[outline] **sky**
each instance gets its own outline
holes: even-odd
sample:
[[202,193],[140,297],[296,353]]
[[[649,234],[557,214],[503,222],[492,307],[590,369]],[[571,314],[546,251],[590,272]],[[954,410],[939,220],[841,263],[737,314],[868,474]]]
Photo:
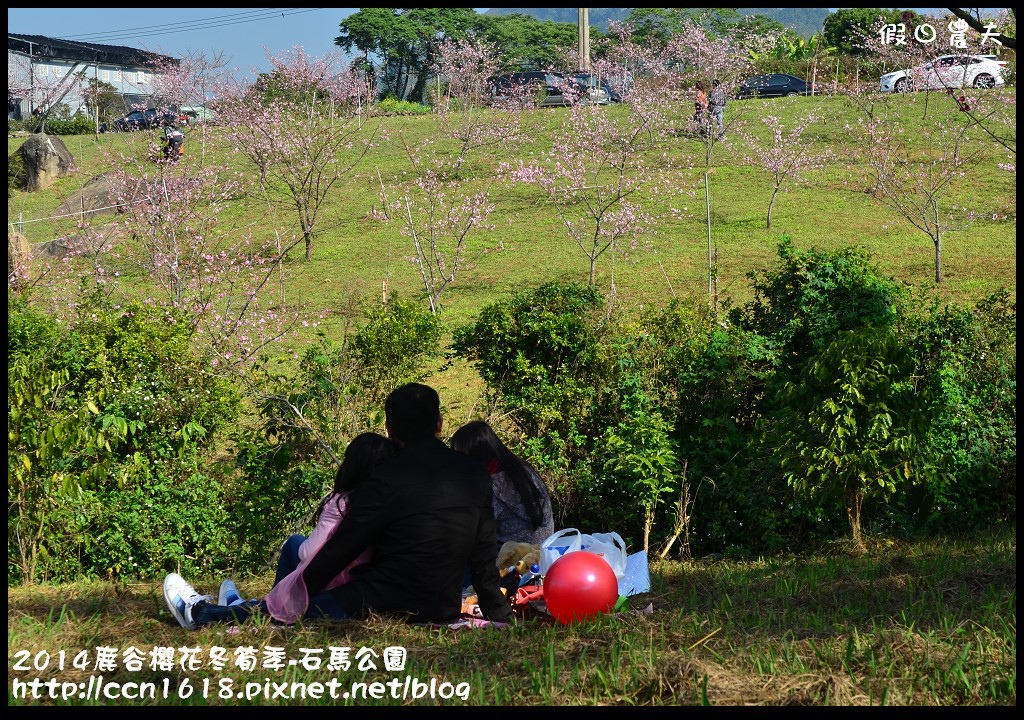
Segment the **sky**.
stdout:
[[266,50],[276,56],[301,45],[310,56],[321,56],[340,49],[332,42],[339,32],[339,23],[358,8],[184,8],[171,5],[153,6],[55,8],[44,5],[35,8],[8,8],[8,29],[11,33],[40,35],[67,40],[126,46],[178,57],[204,52],[209,59],[223,50],[230,68],[236,68],[246,76],[254,66],[260,71],[270,70]]

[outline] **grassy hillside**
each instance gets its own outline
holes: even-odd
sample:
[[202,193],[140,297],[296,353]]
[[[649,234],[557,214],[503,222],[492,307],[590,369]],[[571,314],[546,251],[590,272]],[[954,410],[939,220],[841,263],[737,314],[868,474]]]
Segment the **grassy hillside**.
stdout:
[[[929,238],[872,196],[852,135],[858,116],[841,96],[732,101],[727,107],[728,141],[715,147],[710,180],[712,241],[718,250],[719,295],[724,302],[740,304],[752,299],[747,273],[773,264],[780,236],[789,234],[796,248],[834,249],[854,245],[866,247],[883,271],[940,300],[970,304],[1004,285],[1016,291],[1016,177],[996,165],[1005,161],[1005,151],[979,136],[974,142],[979,155],[945,194],[944,211],[957,215],[965,207],[977,213],[975,221],[946,236],[943,249],[945,282],[934,284],[934,249]],[[368,122],[381,132],[379,143],[357,168],[331,191],[309,262],[296,249],[283,270],[289,307],[300,307],[310,318],[325,315],[321,328],[332,333],[357,312],[357,300],[380,296],[384,285],[405,297],[425,298],[414,264],[411,242],[394,223],[379,222],[381,180],[393,193],[412,169],[405,149],[432,138],[431,153],[452,153],[456,145],[443,137],[435,116],[373,118]],[[570,116],[566,108],[530,111],[531,140],[515,158],[495,151],[473,157],[466,172],[472,187],[489,189],[495,209],[490,221],[496,227],[471,234],[466,264],[442,299],[444,324],[449,330],[474,318],[483,305],[554,278],[587,281],[588,259],[566,233],[557,213],[538,187],[502,183],[494,175],[499,162],[535,158],[551,147],[553,131]],[[616,259],[617,308],[627,313],[671,296],[707,299],[707,238],[703,178],[703,142],[680,134],[650,150],[651,163],[663,152],[672,162],[694,166],[683,175],[684,195],[675,202],[681,217],[648,228],[638,249]],[[73,218],[47,220],[65,198],[110,166],[110,150],[140,157],[147,152],[148,133],[64,137],[80,169],[41,193],[16,192],[9,199],[9,223],[19,223],[33,245],[76,232]],[[740,129],[765,136],[762,117],[772,113],[789,128],[812,111],[823,118],[805,133],[808,152],[831,151],[833,157],[825,167],[808,172],[805,184],[787,183],[776,200],[771,231],[764,227],[772,187],[767,172],[744,162],[749,152],[741,142]],[[251,233],[256,241],[293,237],[297,227],[294,211],[251,195],[238,195],[219,219],[220,225]],[[186,141],[186,163],[194,168],[217,159],[250,176],[253,170],[226,146],[218,127],[195,129]],[[910,142],[925,143],[923,129],[953,105],[933,97],[928,117],[906,132]],[[478,381],[456,365],[437,381],[469,390]],[[108,259],[126,283],[145,282],[137,269]],[[611,268],[607,257],[599,264],[598,287],[608,292]],[[599,111],[624,119],[629,107],[607,106]],[[10,153],[24,138],[9,138]],[[641,201],[656,205],[657,192]]]
[[[838,96],[733,102],[728,105],[729,141],[717,147],[711,181],[713,239],[719,244],[721,287],[738,301],[747,299],[745,273],[770,261],[779,235],[790,234],[798,247],[864,245],[894,277],[931,288],[932,247],[928,239],[869,195],[850,141],[849,125],[857,123],[855,113]],[[387,137],[332,195],[311,263],[293,262],[294,281],[314,287],[342,280],[354,291],[377,289],[385,276],[402,291],[415,292],[416,274],[402,258],[409,254],[409,241],[398,237],[392,227],[367,217],[379,203],[378,170],[386,182],[411,170],[402,142],[412,145],[435,137],[435,153],[455,146],[441,137],[434,117],[376,117]],[[557,215],[535,187],[493,185],[496,163],[520,159],[498,153],[474,158],[470,173],[492,190],[497,229],[478,236],[471,253],[474,266],[458,277],[445,311],[451,319],[467,319],[494,296],[558,276],[586,279],[586,259],[558,226]],[[972,300],[1001,284],[1015,284],[1015,175],[995,167],[1005,154],[978,138],[983,154],[947,194],[948,202],[975,210],[981,217],[963,231],[950,233],[946,250],[947,281],[934,291],[947,299]],[[637,301],[660,296],[669,288],[657,266],[660,260],[677,294],[699,293],[706,284],[706,234],[701,171],[695,168],[690,177],[692,201],[682,204],[688,217],[674,225],[651,228],[649,248],[618,261],[620,294]],[[808,133],[811,151],[830,149],[835,156],[826,168],[810,173],[806,184],[785,187],[777,202],[770,232],[763,227],[771,188],[766,172],[743,164],[744,150],[736,131],[741,126],[757,130],[762,115],[775,114],[788,126],[812,110],[824,117]],[[64,137],[80,168],[43,193],[15,193],[8,203],[9,222],[26,221],[25,233],[34,244],[70,230],[67,222],[30,222],[51,215],[64,198],[106,167],[105,151],[125,146],[129,153],[142,152],[143,133]],[[197,131],[187,139],[188,163],[225,158],[243,172],[252,170],[225,151],[217,127],[204,136]],[[550,147],[551,131],[569,116],[566,109],[544,109],[531,113],[539,126],[522,157],[528,157]],[[698,140],[679,136],[656,148],[680,162],[700,163],[704,145]],[[253,228],[256,237],[271,237],[274,231],[294,232],[294,219],[280,207]],[[236,208],[240,218],[258,210],[257,198],[239,198]],[[314,307],[339,300],[337,292],[308,299]],[[626,106],[609,106],[602,112],[624,114]],[[948,109],[941,100],[933,103],[932,114]],[[9,154],[24,138],[9,138]]]
[[[831,542],[815,551],[735,559],[726,552],[685,561],[650,557],[651,590],[628,599],[628,612],[569,626],[538,620],[503,629],[452,630],[375,617],[365,622],[274,624],[259,616],[244,626],[217,625],[190,632],[179,627],[165,606],[158,577],[133,577],[127,569],[115,580],[8,587],[9,705],[559,705],[1015,706],[1016,702],[1015,526],[972,535],[913,541],[872,536],[866,554],[849,554],[846,542]],[[747,273],[775,265],[779,236],[788,234],[797,250],[865,246],[879,268],[940,302],[973,303],[1001,287],[1016,288],[1016,180],[1006,150],[977,135],[969,147],[979,153],[945,194],[944,213],[973,212],[973,221],[945,236],[945,282],[935,285],[931,240],[873,196],[854,138],[858,115],[840,96],[729,102],[729,140],[715,149],[710,178],[712,240],[719,252],[719,287],[723,302],[744,303],[754,295]],[[427,141],[431,155],[455,153],[436,116],[370,118],[366,128],[380,131],[373,151],[330,194],[308,262],[299,244],[276,280],[281,304],[323,324],[301,328],[289,344],[309,344],[318,330],[337,337],[346,321],[359,317],[358,301],[379,298],[383,289],[425,303],[407,236],[381,218],[380,184],[399,197],[413,173],[406,149]],[[557,212],[538,187],[506,184],[496,173],[500,162],[540,158],[570,111],[549,108],[529,113],[530,141],[514,153],[503,147],[473,156],[464,173],[473,189],[490,191],[495,229],[472,233],[466,265],[442,300],[445,331],[475,318],[483,306],[551,279],[587,280],[588,260],[566,234]],[[625,314],[678,297],[707,303],[707,236],[702,142],[680,133],[645,151],[646,162],[687,166],[678,188],[648,187],[635,201],[658,210],[679,189],[678,218],[651,224],[637,250],[616,258],[617,310]],[[9,195],[9,224],[22,230],[33,246],[80,231],[75,217],[53,218],[62,202],[122,155],[144,161],[155,133],[63,137],[79,169],[45,191]],[[747,164],[740,130],[765,135],[762,118],[775,114],[789,128],[812,111],[824,117],[808,131],[806,152],[832,151],[832,159],[800,184],[787,184],[776,202],[771,231],[764,228],[771,187],[766,171]],[[218,218],[218,230],[233,238],[287,242],[298,233],[293,209],[238,190]],[[429,379],[443,397],[446,432],[483,409],[482,383],[472,368],[456,360]],[[251,181],[254,169],[233,153],[220,128],[196,128],[186,141],[186,177],[219,161]],[[926,130],[944,114],[960,120],[947,98],[898,97],[910,119],[904,138],[920,154],[935,153]],[[125,293],[149,293],[147,274],[120,255],[123,245],[97,259]],[[387,689],[407,679],[446,686],[448,695],[390,696]],[[269,571],[237,578],[246,597],[263,597],[273,582]],[[408,660],[401,671],[383,668],[384,648],[405,648]],[[215,592],[222,577],[189,577],[201,592]],[[327,667],[337,648],[348,648],[351,666]],[[604,258],[596,282],[607,293],[611,267]],[[625,121],[629,106],[609,106],[596,110]],[[347,696],[312,695],[334,680]],[[187,496],[197,513],[212,518],[210,507]],[[374,667],[358,666],[363,648],[369,649]],[[681,126],[692,110],[683,106],[675,111]],[[9,137],[9,154],[25,139]],[[92,682],[101,675],[107,695]]]

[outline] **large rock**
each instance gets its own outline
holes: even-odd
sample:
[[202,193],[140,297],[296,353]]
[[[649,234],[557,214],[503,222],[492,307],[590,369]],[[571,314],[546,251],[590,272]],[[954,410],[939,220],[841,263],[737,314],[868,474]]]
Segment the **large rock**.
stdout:
[[110,195],[110,184],[106,175],[99,175],[90,179],[82,189],[69,196],[55,211],[55,215],[64,215],[79,214],[85,218],[92,217],[96,215],[113,215],[118,211]]
[[29,137],[16,152],[24,169],[24,174],[19,180],[21,189],[32,191],[45,189],[75,169],[73,157],[59,137],[40,133],[36,133]]

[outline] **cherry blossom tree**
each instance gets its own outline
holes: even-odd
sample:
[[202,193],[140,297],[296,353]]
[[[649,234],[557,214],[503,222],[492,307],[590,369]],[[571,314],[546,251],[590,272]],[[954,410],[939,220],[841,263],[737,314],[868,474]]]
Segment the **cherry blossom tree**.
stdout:
[[466,263],[469,237],[478,230],[495,228],[487,221],[494,209],[489,191],[470,192],[466,190],[467,182],[456,178],[451,166],[440,160],[429,161],[419,154],[411,151],[410,157],[418,174],[411,184],[403,188],[396,180],[390,192],[381,182],[381,198],[385,212],[379,219],[388,222],[399,222],[403,236],[411,241],[413,254],[407,258],[417,269],[432,313],[437,314],[441,311],[441,297]]
[[742,130],[739,133],[750,151],[744,159],[745,163],[762,169],[770,174],[772,181],[772,191],[768,206],[766,220],[766,229],[771,229],[772,211],[778,194],[786,181],[802,181],[804,171],[823,165],[832,155],[827,151],[812,152],[804,136],[808,127],[820,121],[820,117],[812,113],[799,121],[792,129],[787,132],[778,117],[770,115],[762,118],[762,122],[769,128],[769,135],[766,141],[753,134]]
[[44,76],[37,65],[21,55],[12,54],[8,66],[8,102],[27,98],[33,114],[38,116],[39,123],[35,132],[45,132],[45,123],[49,116],[73,90],[81,95],[84,82],[84,63],[78,63],[61,76],[48,73]]
[[190,324],[196,347],[214,355],[213,365],[233,374],[249,368],[263,350],[286,336],[300,320],[297,309],[287,306],[284,254],[275,247],[253,243],[252,227],[223,221],[224,211],[237,198],[240,179],[225,167],[184,163],[171,164],[160,160],[155,138],[139,132],[126,138],[126,146],[108,156],[111,170],[106,173],[112,203],[120,210],[113,221],[86,213],[78,215],[53,244],[60,253],[33,258],[34,294],[40,302],[49,299],[55,316],[72,313],[86,295],[98,291],[115,301],[120,298],[177,311],[166,316]]
[[926,130],[924,142],[916,129],[914,142],[907,142],[905,125],[895,112],[877,115],[873,120],[862,122],[860,131],[868,146],[866,154],[875,197],[931,239],[934,247],[935,283],[943,282],[942,247],[947,232],[964,228],[978,213],[951,203],[948,196],[955,193],[955,185],[965,174],[980,152],[977,141],[968,134],[973,123],[939,120]]
[[[1005,91],[1001,86],[987,87],[987,81],[963,88],[967,66],[957,64],[944,68],[934,66],[935,59],[945,55],[970,56],[998,54],[1000,50],[1000,38],[1006,38],[996,30],[1007,27],[1011,17],[1008,10],[1002,8],[992,17],[970,23],[961,14],[927,15],[915,26],[908,15],[905,23],[887,23],[880,17],[870,30],[859,33],[856,44],[864,52],[864,67],[882,74],[896,70],[907,70],[907,77],[896,88],[900,93],[920,88],[922,116],[927,117],[931,101],[937,94],[943,104],[952,104],[983,131],[991,140],[1016,154],[1016,94]],[[850,95],[853,103],[870,116],[870,106],[877,101],[878,84],[871,84]]]
[[[633,40],[632,27],[616,25],[609,30],[618,37],[618,47],[612,57],[621,64],[643,69],[644,78],[636,80],[630,92],[630,111],[650,125],[652,139],[679,134],[700,140],[702,145],[707,237],[708,292],[713,308],[717,309],[716,277],[717,273],[717,252],[712,239],[710,178],[715,147],[726,136],[712,131],[694,118],[692,83],[699,80],[711,88],[713,80],[718,80],[727,97],[731,97],[740,79],[758,53],[775,45],[778,35],[753,33],[744,25],[725,33],[715,33],[698,20],[686,18],[678,31],[663,44],[639,43]],[[734,123],[726,112],[726,129]],[[681,124],[677,118],[685,118]]]
[[[992,53],[997,47],[991,39],[970,30],[969,24],[956,15],[929,15],[915,25],[908,23],[886,23],[881,17],[869,31],[861,34],[858,44],[865,52],[865,57],[880,73],[896,70],[908,71],[903,92],[879,93],[876,84],[849,95],[850,102],[862,113],[855,128],[850,128],[869,171],[867,177],[871,194],[929,237],[935,250],[935,282],[943,282],[942,244],[948,232],[964,228],[979,212],[958,205],[956,195],[959,184],[980,153],[982,141],[992,141],[1014,158],[1016,150],[1016,96],[1000,87],[963,87],[967,67],[956,63],[944,69],[933,64],[940,55],[969,56]],[[930,119],[923,131],[915,128],[916,142],[907,144],[904,137],[912,124],[905,119],[908,114],[919,110],[922,119]],[[999,26],[1002,15],[989,25]],[[928,149],[915,152],[911,147]]]
[[500,148],[505,152],[517,145],[525,138],[522,107],[514,105],[505,107],[500,111],[493,111],[485,106],[491,97],[489,81],[499,70],[500,62],[496,46],[471,38],[464,40],[447,40],[438,45],[431,70],[445,81],[443,94],[437,98],[434,107],[442,132],[449,138],[457,142],[459,147],[453,170],[457,175],[469,156],[476,152]]
[[371,148],[376,131],[358,118],[356,108],[369,91],[365,78],[345,63],[337,52],[317,59],[308,55],[300,46],[283,55],[270,58],[273,70],[253,83],[234,83],[219,90],[218,115],[236,149],[255,165],[259,188],[271,202],[278,203],[295,210],[307,260],[311,257],[314,239],[328,196],[339,181],[353,170]]
[[647,132],[655,114],[639,113],[630,116],[629,122],[617,123],[599,106],[577,104],[571,108],[567,121],[555,132],[552,148],[537,161],[499,164],[498,173],[513,181],[537,184],[544,190],[557,209],[567,233],[589,260],[589,285],[596,285],[598,261],[607,254],[611,260],[611,292],[615,293],[614,261],[617,253],[637,248],[642,236],[651,232],[657,218],[680,213],[671,206],[684,187],[677,163],[667,153],[657,158],[657,166],[648,163],[639,149],[647,144]]
[[[231,82],[226,59],[222,52],[210,55],[198,51],[177,60],[162,55],[155,61],[152,82],[152,105],[161,111],[178,113],[182,107],[206,107],[209,102],[209,96],[215,89]],[[202,156],[200,161],[205,161],[209,128],[202,122],[196,129],[200,133]]]

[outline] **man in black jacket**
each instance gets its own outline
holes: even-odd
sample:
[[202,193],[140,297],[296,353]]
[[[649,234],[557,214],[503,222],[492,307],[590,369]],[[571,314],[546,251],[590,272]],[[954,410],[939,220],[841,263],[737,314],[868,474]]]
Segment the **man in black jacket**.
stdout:
[[349,511],[335,534],[328,540],[305,569],[303,578],[311,598],[367,547],[374,549],[370,563],[354,570],[352,581],[329,591],[347,617],[363,618],[370,612],[404,616],[413,623],[450,623],[461,615],[464,570],[469,565],[481,610],[489,620],[512,621],[512,607],[501,591],[496,563],[497,545],[490,479],[483,467],[465,455],[453,451],[437,437],[442,426],[438,393],[424,384],[410,383],[395,389],[385,401],[387,434],[402,448],[397,457],[378,466],[352,494]]

